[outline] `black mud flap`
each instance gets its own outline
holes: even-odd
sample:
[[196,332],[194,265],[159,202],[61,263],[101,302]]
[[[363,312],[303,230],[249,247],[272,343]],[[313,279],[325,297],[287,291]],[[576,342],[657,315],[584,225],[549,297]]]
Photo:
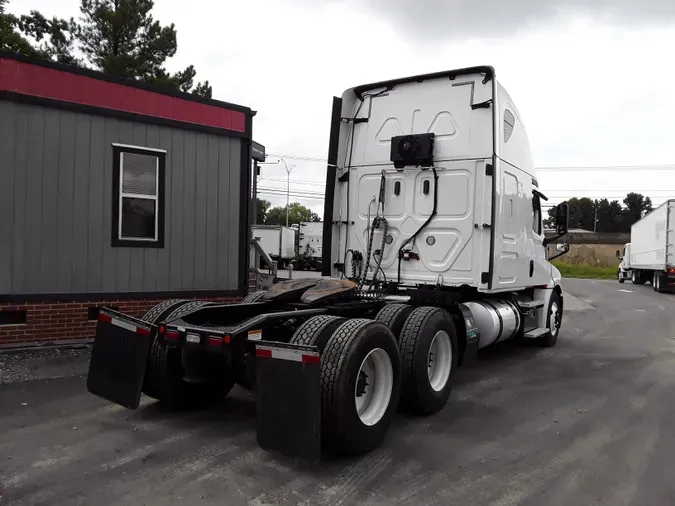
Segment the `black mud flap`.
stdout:
[[321,409],[320,358],[318,347],[291,345],[273,342],[257,341],[256,347],[257,431],[257,438],[260,446],[266,450],[312,462],[320,461],[321,451]]
[[87,381],[87,389],[91,393],[129,409],[136,409],[139,405],[146,365],[152,341],[157,331],[157,327],[141,320],[107,309],[101,309],[89,366]]

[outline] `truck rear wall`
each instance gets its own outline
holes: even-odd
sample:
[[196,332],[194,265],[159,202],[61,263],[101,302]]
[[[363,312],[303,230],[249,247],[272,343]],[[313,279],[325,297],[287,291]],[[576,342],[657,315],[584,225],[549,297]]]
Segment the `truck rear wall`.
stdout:
[[291,228],[282,226],[257,226],[253,228],[252,238],[258,237],[262,248],[268,255],[285,259],[292,259],[295,255],[295,230]]
[[295,255],[295,243],[296,233],[294,229],[287,227],[281,227],[281,243],[280,248],[281,258],[288,259],[292,259]]
[[631,248],[630,263],[631,267],[641,269],[663,269],[667,266],[673,266],[675,262],[675,199],[670,199],[632,226],[631,231]]
[[304,222],[300,224],[301,241],[299,245],[301,253],[305,251],[308,246],[312,249],[312,256],[316,258],[322,258],[322,252],[323,222]]

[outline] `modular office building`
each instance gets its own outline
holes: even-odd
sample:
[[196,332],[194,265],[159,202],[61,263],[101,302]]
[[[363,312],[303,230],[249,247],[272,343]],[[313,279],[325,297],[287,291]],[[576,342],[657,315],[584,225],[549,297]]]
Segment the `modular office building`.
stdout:
[[0,346],[93,337],[98,308],[103,306],[138,315],[167,298],[197,298],[228,301],[238,299],[247,289],[248,275],[250,152],[253,111],[248,108],[148,86],[86,70],[0,52],[0,306]]

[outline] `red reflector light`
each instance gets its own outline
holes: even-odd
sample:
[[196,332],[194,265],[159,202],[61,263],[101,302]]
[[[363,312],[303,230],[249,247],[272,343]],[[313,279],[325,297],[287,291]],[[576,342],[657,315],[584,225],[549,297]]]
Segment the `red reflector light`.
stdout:
[[302,362],[305,363],[316,364],[320,364],[320,356],[318,355],[307,355],[303,354],[302,357]]
[[210,346],[219,347],[223,345],[223,339],[219,337],[215,336],[209,336],[208,341],[208,345]]
[[231,340],[231,336],[227,335],[224,338],[225,345],[226,344],[230,344]]
[[256,356],[259,357],[272,357],[272,350],[266,349],[256,349]]
[[150,337],[151,333],[150,331],[144,328],[138,327],[137,326],[136,333],[145,337]]
[[107,323],[111,323],[112,321],[112,317],[108,315],[103,313],[99,313],[99,321]]
[[670,268],[668,271],[669,273],[674,274],[675,272],[675,268]]
[[160,326],[159,328],[159,332],[160,334],[164,334],[165,330],[165,327],[164,326]]
[[177,340],[179,339],[179,335],[178,332],[171,330],[166,330],[164,334],[164,337],[169,340]]

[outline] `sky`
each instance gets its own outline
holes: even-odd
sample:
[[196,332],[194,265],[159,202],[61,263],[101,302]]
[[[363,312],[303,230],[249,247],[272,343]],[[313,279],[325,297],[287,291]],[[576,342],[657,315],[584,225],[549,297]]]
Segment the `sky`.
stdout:
[[[528,134],[541,188],[553,203],[575,196],[604,197],[621,200],[628,191],[642,192],[657,203],[675,195],[675,95],[675,67],[670,62],[675,44],[675,2],[657,0],[419,0],[415,3],[405,0],[189,0],[157,0],[152,14],[163,24],[175,23],[178,35],[178,53],[167,65],[173,71],[194,63],[200,79],[209,79],[215,98],[248,106],[259,112],[254,119],[254,139],[267,147],[269,164],[262,167],[261,196],[276,205],[285,205],[287,172],[278,155],[283,155],[290,172],[291,201],[299,201],[321,214],[332,97],[356,85],[409,75],[477,65],[491,65],[517,106]],[[79,16],[79,0],[10,0],[9,11],[20,15],[34,8],[50,16]],[[644,166],[659,166],[657,170],[645,170]]]

